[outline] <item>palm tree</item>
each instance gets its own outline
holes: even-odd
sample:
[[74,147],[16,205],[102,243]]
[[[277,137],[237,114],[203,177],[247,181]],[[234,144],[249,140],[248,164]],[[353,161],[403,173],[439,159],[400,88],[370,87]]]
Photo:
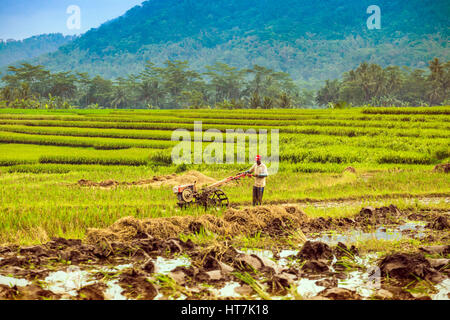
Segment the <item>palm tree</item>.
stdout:
[[143,101],[147,105],[151,103],[153,105],[160,106],[161,101],[164,99],[165,94],[164,90],[160,87],[160,83],[156,80],[145,80],[139,84],[138,89],[139,100]]
[[279,107],[282,108],[290,108],[291,106],[291,99],[286,92],[282,92],[279,98]]
[[431,72],[431,76],[430,74],[431,80],[440,80],[441,77],[443,73],[443,67],[438,58],[436,58],[429,62],[429,68]]
[[126,106],[127,104],[128,98],[124,87],[119,86],[114,88],[113,97],[113,99],[111,103],[114,108],[116,109],[121,106]]
[[251,97],[249,102],[250,108],[255,109],[259,108],[261,105],[261,100],[257,91],[254,91],[254,92]]

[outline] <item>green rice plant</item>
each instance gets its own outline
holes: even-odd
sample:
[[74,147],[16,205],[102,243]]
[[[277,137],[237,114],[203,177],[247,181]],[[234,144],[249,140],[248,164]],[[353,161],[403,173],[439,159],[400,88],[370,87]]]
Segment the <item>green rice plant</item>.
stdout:
[[[108,129],[86,128],[56,127],[36,127],[12,125],[0,125],[0,131],[7,132],[23,133],[27,134],[38,135],[70,136],[77,137],[101,137],[108,138],[131,139],[162,140],[172,140],[172,132],[165,130],[145,130],[123,129]],[[208,132],[204,132],[202,135],[204,140],[208,139],[210,140],[214,138],[214,133]],[[190,134],[192,141],[194,138],[194,134],[192,131]],[[241,136],[246,134],[237,133],[236,136]],[[226,142],[225,137],[223,142]],[[126,144],[127,140],[124,141]],[[270,137],[270,132],[268,134]]]
[[177,283],[173,278],[168,275],[161,274],[157,274],[154,276],[155,280],[151,280],[151,279],[148,280],[149,282],[157,285],[168,291],[170,296],[179,295],[180,292],[188,297],[192,295],[191,294],[189,290],[182,286]]
[[[50,120],[0,120],[0,124],[5,125],[23,125],[28,126],[51,127],[64,127],[87,128],[99,128],[122,129],[157,130],[174,130],[183,128],[192,131],[194,130],[194,122],[186,123],[156,123],[138,122],[134,123],[124,122],[96,121],[72,121]],[[202,130],[215,129],[224,130],[231,129],[245,129],[254,128],[254,126],[246,125],[235,125],[213,124],[202,124]],[[267,126],[266,129],[270,129],[274,127]]]
[[432,164],[434,159],[429,155],[410,152],[396,152],[394,153],[386,153],[378,157],[376,161],[379,163],[387,163],[408,164]]
[[33,161],[17,159],[18,160],[10,159],[0,159],[0,166],[14,166],[23,164],[32,163]]
[[245,283],[251,287],[262,299],[267,300],[271,300],[270,295],[266,292],[265,291],[262,285],[247,272],[242,272],[244,273],[238,272],[233,272],[232,274],[237,278]]
[[346,168],[346,164],[328,163],[325,165],[322,163],[318,163],[304,162],[306,163],[284,164],[281,167],[289,170],[293,172],[310,173],[340,173]]
[[363,162],[367,160],[368,156],[367,149],[361,148],[340,147],[336,146],[331,146],[327,147],[322,147],[309,149],[297,148],[290,148],[290,150],[282,150],[280,157],[281,160],[293,163],[309,162],[314,163],[346,163]]
[[34,135],[0,132],[0,143],[30,144],[62,146],[83,147],[93,147],[97,149],[123,149],[136,147],[143,148],[147,148],[162,149],[169,148],[175,145],[175,143],[171,141],[156,141],[152,140],[148,141],[136,140],[127,139],[127,140],[108,138],[75,137],[61,136],[49,136]]
[[[362,120],[358,119],[335,119],[325,118],[323,119],[308,119],[295,121],[294,126],[301,127],[336,127],[378,129],[443,129],[447,130],[450,128],[448,124],[444,119],[437,121],[416,122],[406,123],[400,121],[380,120],[366,119]],[[283,125],[288,125],[291,123],[283,121]],[[351,130],[350,132],[346,135],[351,135]]]
[[442,146],[444,147],[436,147],[436,149],[434,149],[432,156],[434,159],[441,160],[445,159],[449,157],[450,157],[450,149],[448,145],[446,146],[448,147]]
[[70,168],[68,167],[64,167],[57,165],[15,165],[10,167],[9,167],[7,172],[12,173],[30,173],[39,174],[43,173],[62,174],[70,172]]
[[148,161],[143,159],[121,158],[99,157],[94,157],[72,156],[41,156],[39,159],[39,163],[44,164],[84,164],[107,165],[117,165],[136,166],[140,166],[147,165]]
[[78,137],[105,137],[109,138],[132,139],[166,140],[171,140],[171,134],[169,131],[147,130],[138,130],[116,129],[101,129],[83,128],[61,127],[36,127],[12,125],[0,125],[0,131],[7,132],[23,133],[37,135],[71,136]]
[[172,164],[171,152],[166,150],[160,150],[156,152],[151,154],[149,160],[154,163],[162,165],[168,165]]
[[[327,135],[355,137],[364,135],[371,136],[384,135],[406,137],[449,138],[448,128],[444,123],[431,129],[429,125],[425,128],[406,128],[401,126],[392,128],[384,127],[355,127],[350,120],[348,123],[341,126],[321,124],[307,126],[299,122],[295,126],[275,125],[241,124],[225,124],[221,123],[213,124],[202,124],[202,130],[218,129],[224,132],[228,129],[266,129],[268,130],[276,128],[282,133],[322,134]],[[163,123],[155,122],[151,123],[141,122],[132,123],[126,122],[96,121],[73,121],[51,120],[0,120],[0,124],[3,125],[3,130],[13,132],[25,132],[23,126],[34,127],[46,127],[39,129],[28,129],[29,133],[51,134],[55,132],[68,133],[68,135],[82,135],[75,130],[62,130],[61,128],[84,128],[142,130],[174,130],[182,128],[192,131],[195,128],[193,122],[183,123],[176,123],[176,120],[169,123]],[[140,137],[154,138],[157,133],[149,133],[145,137],[145,133],[133,132],[129,132],[129,138]],[[110,130],[109,135],[117,137],[120,133]],[[92,131],[85,130],[84,135],[92,135]],[[168,135],[163,133],[158,134],[168,140]],[[61,127],[52,131],[51,127]],[[126,131],[121,134],[126,136]]]
[[447,128],[443,129],[420,129],[412,128],[414,129],[382,128],[367,127],[369,128],[353,127],[350,121],[347,126],[342,127],[321,125],[315,126],[303,126],[287,127],[280,130],[280,132],[288,132],[289,129],[293,132],[305,134],[321,134],[339,136],[346,136],[351,137],[367,135],[368,136],[386,136],[386,138],[391,136],[408,137],[437,138],[449,138],[450,136]]
[[427,115],[431,114],[440,115],[450,115],[450,110],[449,106],[444,106],[440,107],[414,107],[400,108],[396,107],[384,108],[379,107],[375,108],[364,108],[361,113],[370,114],[423,114]]

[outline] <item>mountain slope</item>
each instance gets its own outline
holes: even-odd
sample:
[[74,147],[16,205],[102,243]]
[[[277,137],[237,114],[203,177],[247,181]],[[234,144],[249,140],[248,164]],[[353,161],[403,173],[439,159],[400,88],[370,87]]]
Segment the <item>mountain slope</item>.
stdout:
[[59,47],[73,40],[74,36],[64,36],[59,33],[55,34],[46,34],[32,37],[22,40],[14,40],[6,42],[0,42],[0,67],[2,67],[19,60],[31,59],[40,56],[40,55],[56,51]]
[[450,11],[450,3],[446,1],[420,0],[378,0],[377,4],[381,9],[381,30],[367,30],[366,21],[369,16],[366,11],[373,1],[361,0],[331,0],[321,1],[299,0],[151,0],[133,8],[124,15],[89,31],[55,52],[34,60],[43,64],[55,71],[66,70],[84,71],[112,78],[141,71],[147,59],[159,64],[168,59],[189,60],[193,68],[202,71],[205,65],[212,64],[218,60],[241,68],[257,64],[287,72],[300,81],[318,81],[339,76],[343,72],[353,68],[364,60],[380,64],[384,66],[391,64],[424,67],[431,58],[438,57],[445,60],[450,59],[447,47],[449,35],[448,15]]

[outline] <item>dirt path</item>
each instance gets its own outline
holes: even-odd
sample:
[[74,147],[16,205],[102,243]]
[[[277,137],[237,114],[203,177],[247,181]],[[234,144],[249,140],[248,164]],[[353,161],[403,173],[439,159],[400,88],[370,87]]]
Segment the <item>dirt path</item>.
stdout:
[[[371,201],[375,201],[386,202],[382,200],[399,199],[404,199],[413,203],[413,201],[417,200],[423,204],[435,204],[444,201],[450,205],[450,194],[443,193],[445,194],[431,194],[418,196],[409,194],[392,194],[388,195],[371,197],[367,199],[354,197],[322,200],[314,199],[313,198],[286,200],[270,200],[264,201],[264,204],[271,205],[281,205],[290,206],[297,205],[303,208],[305,207],[312,206],[319,208],[330,208],[337,207],[356,206],[361,205],[362,202]],[[250,206],[252,202],[248,201],[238,202],[231,204],[234,206]]]

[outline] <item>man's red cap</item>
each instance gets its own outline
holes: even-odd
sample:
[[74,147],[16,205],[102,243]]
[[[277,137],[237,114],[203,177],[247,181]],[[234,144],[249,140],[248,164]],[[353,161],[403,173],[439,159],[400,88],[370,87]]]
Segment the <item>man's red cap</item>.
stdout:
[[255,161],[261,160],[261,156],[259,155],[258,154],[255,158]]

